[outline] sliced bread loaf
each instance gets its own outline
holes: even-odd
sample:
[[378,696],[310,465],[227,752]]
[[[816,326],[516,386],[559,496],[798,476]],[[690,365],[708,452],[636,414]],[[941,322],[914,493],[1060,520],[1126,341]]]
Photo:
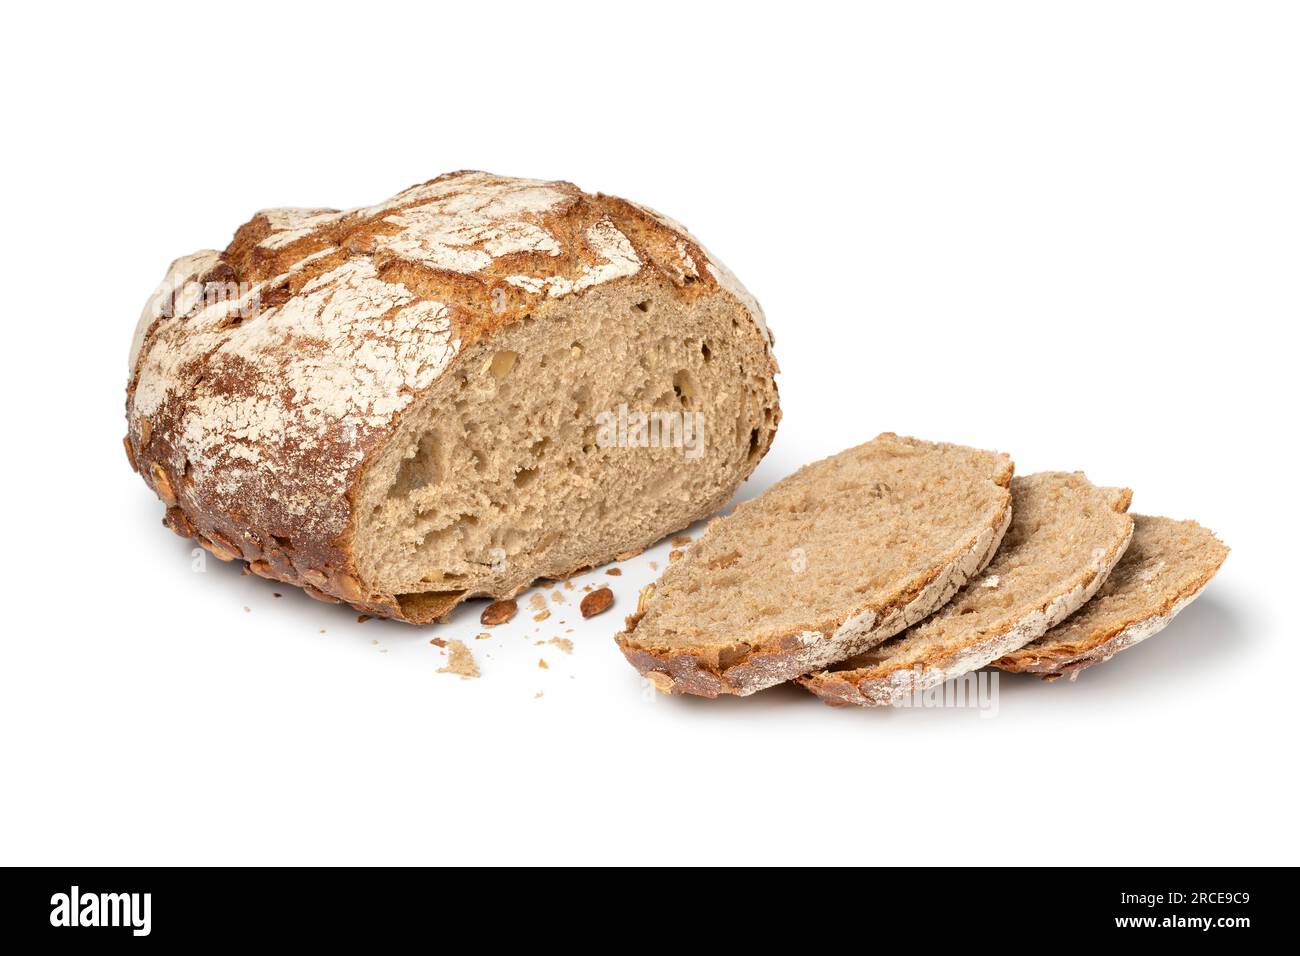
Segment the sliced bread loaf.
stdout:
[[1079,670],[1103,661],[1161,631],[1181,609],[1197,597],[1225,560],[1229,549],[1211,532],[1195,522],[1136,515],[1132,544],[1096,596],[1074,616],[1041,638],[997,660],[993,666],[1006,671],[1039,673],[1055,677],[1068,672],[1074,678]]
[[799,679],[803,686],[831,704],[886,705],[980,667],[1040,636],[1084,604],[1095,593],[1124,552],[1133,533],[1133,519],[1125,514],[1131,499],[1130,490],[1094,487],[1082,474],[1056,472],[1017,478],[1011,483],[1013,519],[1000,548],[986,570],[934,616],[885,643],[822,672]]
[[947,444],[936,444],[886,433],[869,442],[805,467],[710,525],[708,531],[646,594],[617,641],[630,662],[661,691],[715,697],[720,694],[745,695],[823,667],[873,646],[921,619],[945,602],[990,560],[1010,521],[1012,463],[1006,455]]
[[353,209],[272,209],[254,215],[226,248],[177,259],[141,316],[131,350],[126,450],[133,466],[167,506],[165,524],[226,560],[245,560],[256,574],[300,586],[315,597],[416,624],[438,618],[467,596],[511,597],[539,577],[559,577],[646,546],[723,506],[768,449],[780,418],[770,340],[758,303],[726,268],[681,227],[651,210],[612,196],[586,194],[573,185],[460,171],[410,188],[377,205]]

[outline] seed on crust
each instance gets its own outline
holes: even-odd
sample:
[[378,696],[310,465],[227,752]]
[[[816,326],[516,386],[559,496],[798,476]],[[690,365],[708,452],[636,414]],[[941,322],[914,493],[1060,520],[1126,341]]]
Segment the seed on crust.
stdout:
[[518,610],[517,602],[512,599],[494,601],[483,610],[479,622],[484,626],[495,626],[506,622],[513,618]]
[[215,530],[210,530],[206,536],[215,548],[213,553],[223,560],[228,561],[237,558],[243,559],[242,551],[239,546]]
[[645,679],[660,693],[665,694],[671,694],[674,683],[670,676],[662,672],[651,670],[644,674]]
[[309,584],[302,584],[303,590],[311,597],[324,603],[335,604],[342,603],[335,596],[328,594]]
[[220,560],[224,562],[229,562],[240,556],[235,552],[231,551],[218,541],[201,536],[198,539],[200,545]]
[[199,531],[179,507],[168,507],[163,520],[164,525],[183,538],[195,538]]
[[347,601],[358,601],[363,599],[365,595],[358,581],[351,575],[345,572],[341,572],[335,575],[333,584]]
[[150,465],[150,471],[153,478],[156,492],[166,505],[171,506],[175,505],[177,501],[169,478],[164,468],[159,463],[155,462]]
[[613,593],[608,587],[602,587],[586,595],[581,601],[580,608],[583,618],[589,618],[607,610],[613,604]]

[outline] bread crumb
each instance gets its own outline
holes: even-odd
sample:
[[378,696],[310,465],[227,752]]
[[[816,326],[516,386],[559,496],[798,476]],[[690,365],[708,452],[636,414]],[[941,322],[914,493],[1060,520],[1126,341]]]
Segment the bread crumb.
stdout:
[[481,640],[488,639],[492,636],[488,633],[480,633],[476,635],[476,640]]
[[621,576],[622,572],[621,568],[615,567],[613,568],[606,569],[605,574],[612,576]]
[[544,658],[540,658],[538,662],[538,667],[541,669],[549,669],[549,665]]
[[282,594],[279,592],[272,592],[272,596],[275,598],[281,598]]
[[319,633],[321,634],[325,634],[327,633],[326,629],[320,629]]
[[379,643],[378,639],[372,639],[372,642],[371,640],[372,645],[378,645]]
[[568,590],[573,590],[574,586],[571,580],[567,579],[563,582],[564,589]]
[[686,552],[681,549],[675,549],[670,551],[668,557],[669,563],[675,562],[684,556]]
[[249,613],[251,613],[251,608],[247,606],[243,607],[244,612]]
[[654,561],[649,561],[649,568],[653,571],[658,571],[659,567],[658,563]]
[[368,615],[363,614],[358,616],[356,620],[358,624],[362,624],[370,620],[372,618]]
[[451,673],[459,675],[463,679],[478,678],[481,674],[472,653],[463,642],[453,639],[448,644],[450,651],[448,662],[446,666],[438,669],[437,673]]
[[682,534],[672,538],[670,544],[675,548],[683,547],[693,541],[693,539],[690,535]]
[[551,597],[552,602],[559,604],[567,603],[562,591],[558,590],[558,589],[552,592]]
[[550,617],[550,610],[543,609],[533,616],[533,621],[544,621]]
[[534,694],[534,699],[539,699],[544,696],[544,692],[540,690]]
[[430,640],[430,644],[438,647],[445,648],[447,645],[447,641],[439,637],[435,637]]
[[573,650],[573,642],[567,638],[559,637],[551,638],[548,643],[557,646],[564,654],[572,654]]
[[249,575],[252,573],[250,567],[248,563],[244,563],[241,569],[241,575]]
[[534,610],[541,610],[546,608],[546,598],[544,592],[538,591],[532,594],[529,601],[529,606]]

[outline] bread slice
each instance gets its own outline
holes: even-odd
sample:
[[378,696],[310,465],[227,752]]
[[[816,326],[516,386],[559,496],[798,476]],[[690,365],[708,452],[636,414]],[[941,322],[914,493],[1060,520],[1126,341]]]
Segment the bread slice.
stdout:
[[720,694],[747,695],[864,650],[920,620],[946,601],[990,560],[1010,521],[1012,463],[1006,455],[947,444],[936,444],[888,434],[805,467],[710,525],[705,535],[649,591],[617,640],[627,659],[661,691],[715,697]]
[[1132,495],[1128,489],[1094,487],[1081,473],[1046,472],[1014,479],[1011,485],[1013,519],[1000,548],[983,573],[934,616],[884,644],[822,672],[799,679],[803,686],[831,704],[887,705],[982,666],[1040,636],[1084,604],[1095,593],[1125,551],[1133,532],[1133,519],[1126,514]]
[[583,192],[573,185],[460,171],[417,185],[375,206],[346,210],[273,209],[256,214],[225,249],[178,259],[143,312],[131,347],[127,455],[167,507],[165,523],[225,560],[242,559],[259,575],[300,586],[322,601],[347,601],[366,613],[425,624],[471,596],[511,597],[537,578],[556,578],[643,548],[723,506],[769,448],[780,418],[769,335],[757,302],[722,264],[676,223],[631,201]]
[[1039,639],[995,661],[994,666],[1004,671],[1040,673],[1053,678],[1069,672],[1072,678],[1082,669],[1105,660],[1161,631],[1181,609],[1197,597],[1225,561],[1229,549],[1211,532],[1195,522],[1135,515],[1135,531],[1132,543],[1097,595],[1075,615]]

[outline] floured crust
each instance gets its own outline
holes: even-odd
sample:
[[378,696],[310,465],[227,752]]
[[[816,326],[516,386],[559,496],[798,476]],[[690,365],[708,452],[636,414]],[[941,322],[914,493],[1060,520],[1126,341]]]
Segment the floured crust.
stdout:
[[[724,659],[718,648],[669,649],[647,646],[636,633],[655,588],[648,588],[635,615],[628,616],[624,631],[615,637],[626,658],[662,693],[689,694],[713,698],[723,693],[744,696],[826,666],[863,651],[913,625],[945,603],[991,560],[1012,518],[1010,494],[1005,494],[986,525],[950,559],[933,565],[914,586],[897,591],[886,600],[863,604],[839,619],[822,622],[810,629],[785,632],[763,641],[748,639],[750,650],[736,659]],[[1004,489],[1011,481],[1013,466],[1007,456],[999,456],[1000,467],[989,479]],[[926,445],[913,439],[902,439],[888,433],[875,440]],[[748,505],[752,506],[762,501],[762,496]]]
[[1213,533],[1194,522],[1135,515],[1134,542],[1094,600],[1071,618],[1039,639],[994,661],[993,666],[1005,671],[1043,674],[1050,679],[1069,673],[1073,679],[1080,670],[1104,661],[1163,630],[1179,612],[1200,595],[1226,559],[1228,550]]
[[[801,685],[832,705],[884,706],[894,704],[956,676],[976,670],[1039,637],[1085,604],[1099,590],[1130,544],[1134,523],[1126,513],[1132,495],[1128,489],[1095,488],[1081,474],[1041,473],[1013,481],[1013,528],[984,574],[930,620],[872,652],[857,667],[851,660],[835,668],[798,679]],[[1055,557],[1058,552],[1057,535],[1068,536],[1073,547],[1086,548],[1075,567],[1054,571],[1041,579],[1025,580],[1043,572],[1031,564],[1035,546],[1041,556]],[[990,597],[1000,588],[1018,589],[1029,585],[1015,613],[1006,617]],[[1078,541],[1076,524],[1085,510],[1092,509],[1090,536]],[[992,626],[976,611],[981,608],[1002,617]]]
[[[467,595],[453,591],[401,596],[376,592],[359,578],[350,550],[355,489],[367,466],[393,433],[403,413],[440,379],[455,372],[467,349],[508,325],[568,306],[593,289],[626,282],[644,283],[678,302],[720,295],[744,308],[766,344],[771,373],[770,337],[757,303],[692,236],[659,214],[615,197],[585,194],[572,184],[517,179],[460,171],[417,185],[376,206],[353,209],[273,209],[255,214],[223,252],[208,250],[176,260],[140,318],[131,347],[125,448],[132,464],[168,507],[164,523],[224,560],[245,560],[256,574],[302,587],[317,599],[347,602],[368,613],[421,623],[441,617]],[[773,437],[767,432],[755,464]]]

